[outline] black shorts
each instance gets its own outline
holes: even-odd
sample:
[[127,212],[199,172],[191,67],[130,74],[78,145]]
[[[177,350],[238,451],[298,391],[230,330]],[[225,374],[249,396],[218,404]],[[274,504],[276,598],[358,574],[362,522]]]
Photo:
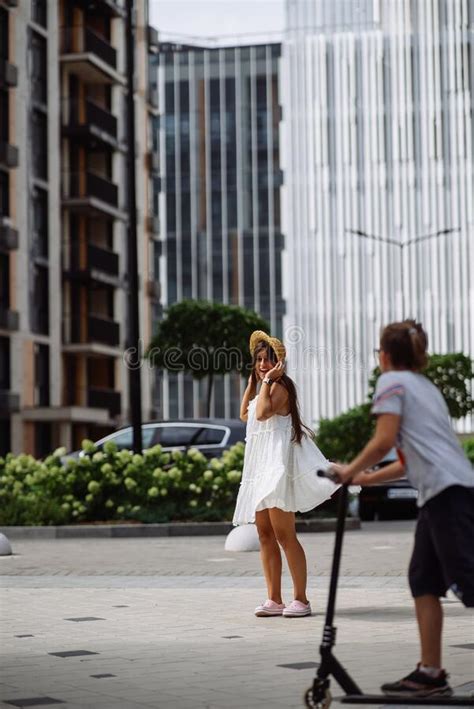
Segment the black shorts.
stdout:
[[413,598],[428,594],[442,597],[449,588],[459,597],[466,607],[474,607],[474,489],[461,486],[451,486],[429,500],[420,510],[415,535],[415,544],[409,568],[409,582]]

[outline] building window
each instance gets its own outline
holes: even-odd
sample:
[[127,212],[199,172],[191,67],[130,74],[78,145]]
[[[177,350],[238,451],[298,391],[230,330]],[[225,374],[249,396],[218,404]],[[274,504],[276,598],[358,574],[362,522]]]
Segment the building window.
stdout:
[[47,4],[46,0],[32,0],[32,20],[43,27],[47,27]]
[[8,254],[0,254],[0,307],[5,309],[9,309],[10,302],[9,291],[10,286],[9,271],[9,258]]
[[32,110],[32,145],[33,173],[34,177],[45,180],[47,180],[48,172],[48,163],[47,158],[48,154],[47,137],[47,118],[45,114],[38,110]]
[[10,342],[9,338],[4,337],[0,337],[0,390],[10,390]]
[[39,265],[35,265],[34,280],[32,299],[32,304],[31,313],[32,317],[31,328],[33,332],[40,334],[49,334],[49,285],[48,268]]
[[33,199],[33,255],[37,257],[48,258],[48,195],[46,191],[38,188],[35,192]]
[[50,378],[49,355],[49,348],[47,345],[37,344],[35,346],[35,406],[49,406],[50,402]]
[[31,32],[31,39],[30,47],[31,55],[31,88],[33,100],[43,104],[47,104],[47,44],[45,39],[35,32]]
[[9,178],[8,174],[0,169],[0,216],[9,216]]

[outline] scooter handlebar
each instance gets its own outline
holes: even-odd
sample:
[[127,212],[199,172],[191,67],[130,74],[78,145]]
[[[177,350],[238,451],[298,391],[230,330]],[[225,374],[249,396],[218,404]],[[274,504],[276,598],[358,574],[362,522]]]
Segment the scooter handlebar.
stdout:
[[341,484],[341,479],[340,481],[339,475],[336,470],[333,469],[330,465],[327,469],[318,469],[317,473],[318,477],[323,477],[329,479],[333,482],[337,484]]

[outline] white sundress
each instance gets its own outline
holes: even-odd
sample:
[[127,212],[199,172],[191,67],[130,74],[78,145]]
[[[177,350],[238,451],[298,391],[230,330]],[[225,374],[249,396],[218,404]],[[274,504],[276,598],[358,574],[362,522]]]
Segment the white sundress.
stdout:
[[276,414],[264,421],[258,421],[256,417],[257,396],[249,403],[246,433],[246,444],[242,477],[232,524],[236,526],[255,522],[255,511],[276,507],[284,511],[299,512],[307,512],[329,499],[339,486],[327,479],[317,476],[317,470],[328,466],[329,462],[311,439],[304,435],[300,444],[292,441],[292,419],[290,414],[283,416]]

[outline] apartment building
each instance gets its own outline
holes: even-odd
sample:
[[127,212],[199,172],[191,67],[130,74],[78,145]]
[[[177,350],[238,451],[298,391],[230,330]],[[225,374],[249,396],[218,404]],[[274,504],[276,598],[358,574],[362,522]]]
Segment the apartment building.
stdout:
[[[126,97],[125,4],[115,0],[38,0],[26,3],[0,2],[1,43],[0,252],[1,259],[0,304],[0,451],[30,452],[41,457],[59,444],[75,450],[84,437],[96,438],[128,420],[128,375],[123,358],[127,335],[127,240],[128,200],[126,182]],[[150,61],[157,48],[157,33],[148,26],[147,2],[136,4],[136,86],[137,190],[141,336],[149,340],[159,290],[153,256],[156,228],[155,176],[158,166],[152,127],[158,116],[157,90],[150,81]],[[151,416],[151,384],[145,367],[143,379],[143,416]]]

